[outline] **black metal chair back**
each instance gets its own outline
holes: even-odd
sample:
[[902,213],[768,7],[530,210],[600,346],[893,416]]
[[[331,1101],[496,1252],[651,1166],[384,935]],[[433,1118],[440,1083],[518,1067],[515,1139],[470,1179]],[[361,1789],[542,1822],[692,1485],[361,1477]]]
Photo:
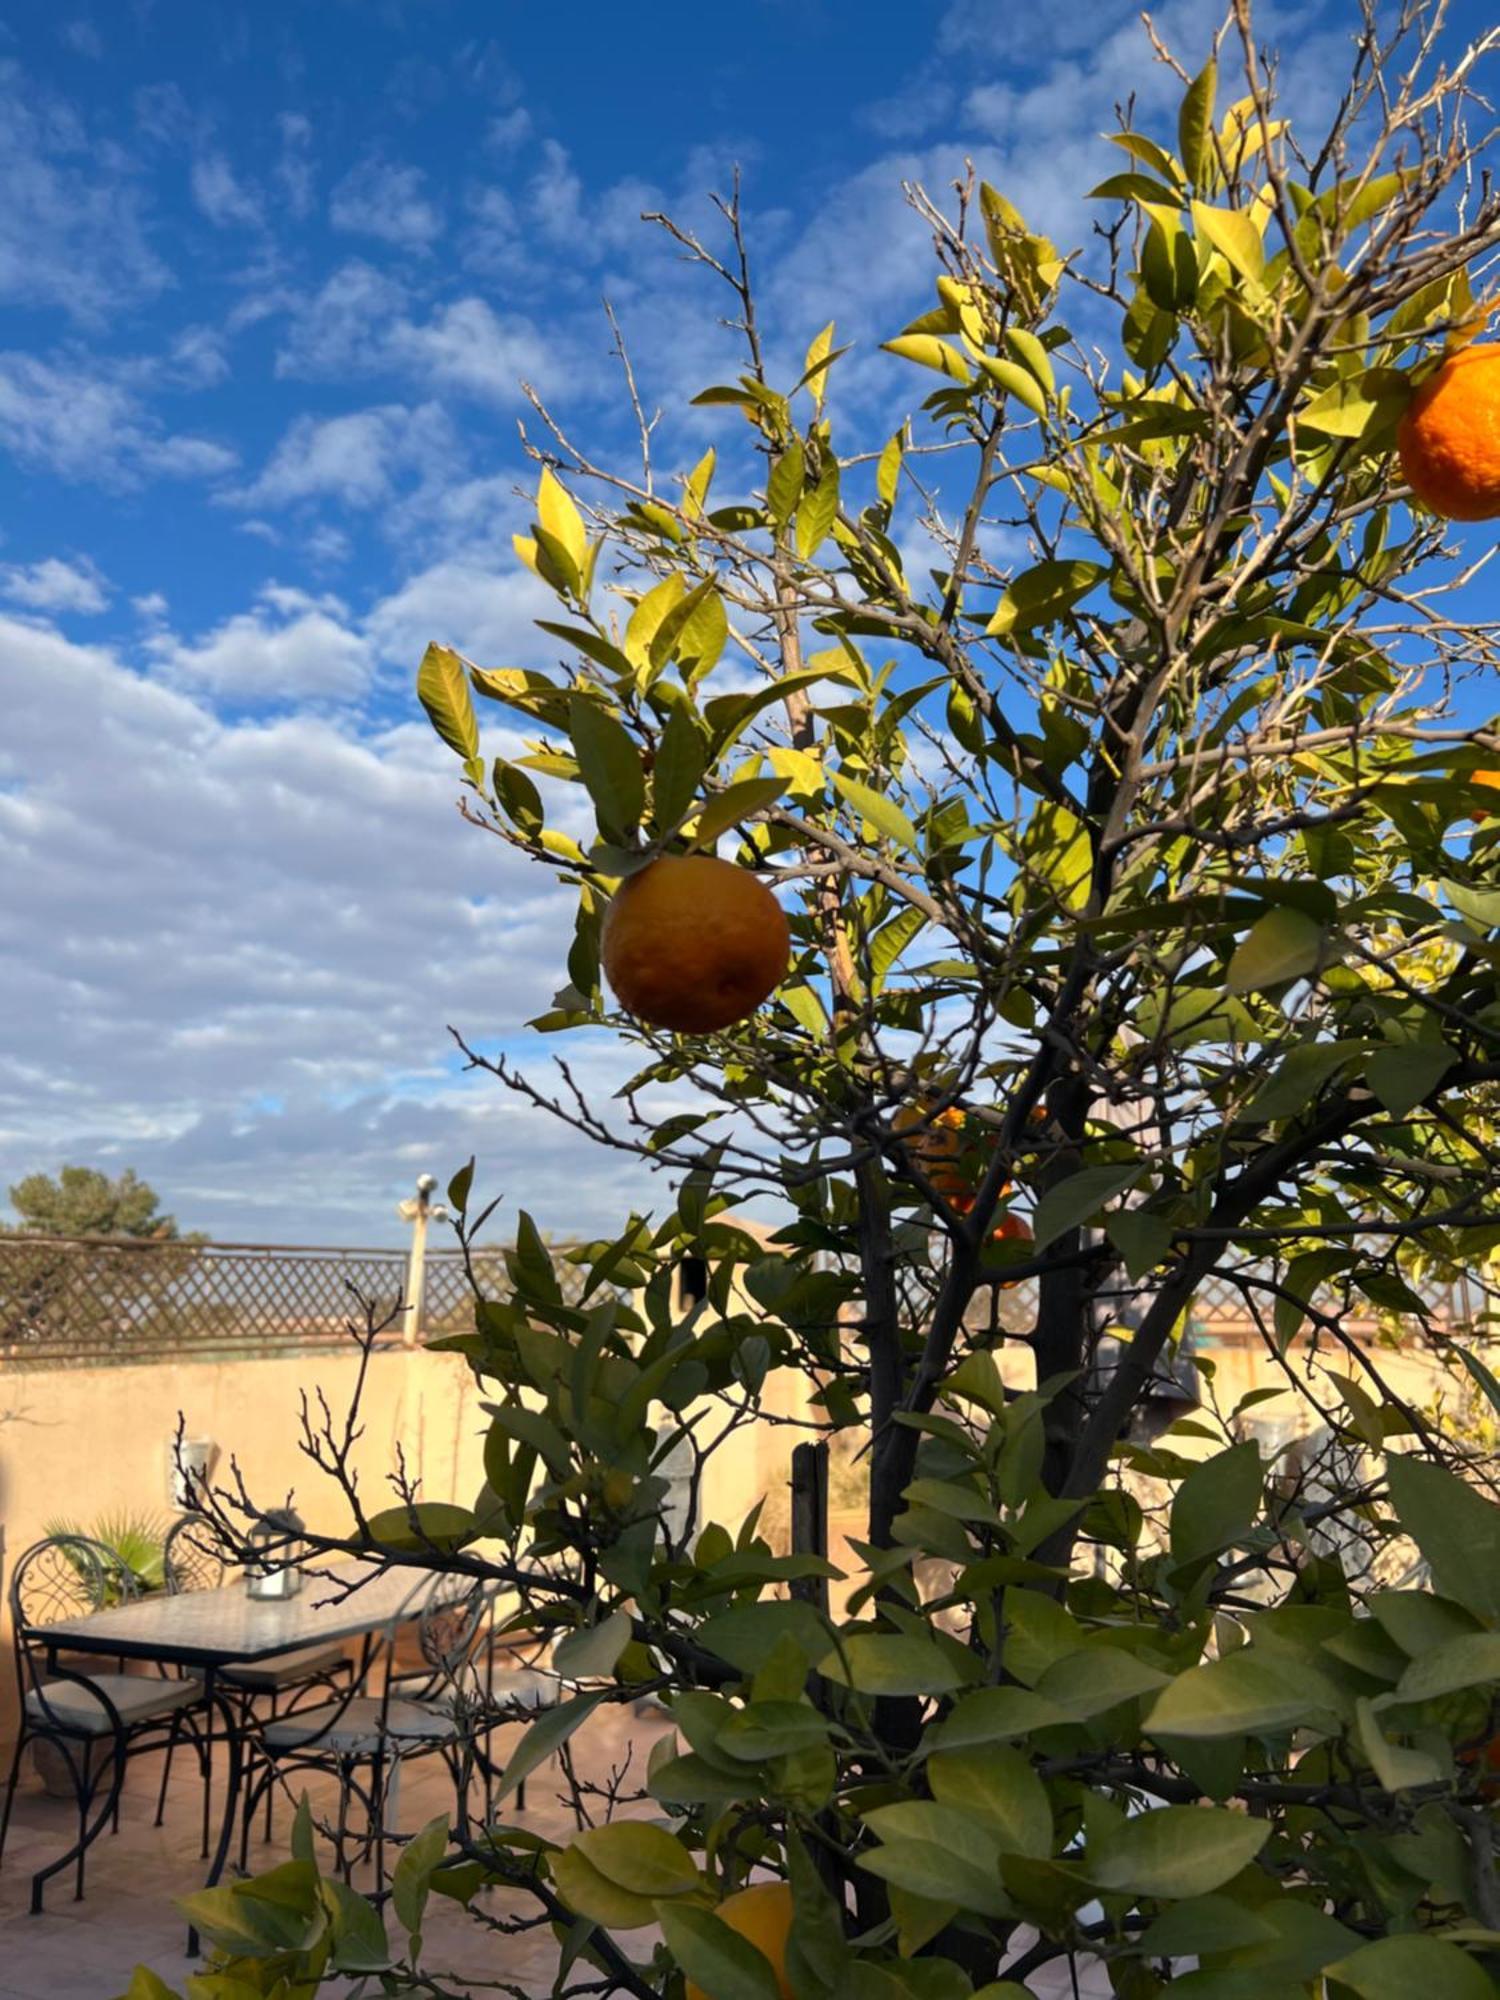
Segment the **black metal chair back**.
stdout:
[[163,1571],[166,1590],[172,1595],[218,1589],[223,1584],[226,1562],[222,1547],[210,1523],[200,1514],[188,1513],[179,1518],[170,1529],[163,1547]]
[[32,1545],[16,1562],[8,1592],[19,1688],[22,1702],[30,1692],[40,1695],[44,1711],[51,1717],[43,1689],[54,1676],[50,1648],[42,1634],[50,1627],[134,1598],[139,1594],[138,1579],[115,1551],[84,1536],[56,1535]]

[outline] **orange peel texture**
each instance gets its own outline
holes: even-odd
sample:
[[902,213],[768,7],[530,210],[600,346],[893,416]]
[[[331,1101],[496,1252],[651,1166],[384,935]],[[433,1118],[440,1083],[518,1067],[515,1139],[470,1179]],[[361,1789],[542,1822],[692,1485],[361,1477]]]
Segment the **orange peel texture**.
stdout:
[[[788,1884],[780,1880],[753,1884],[720,1902],[714,1914],[765,1956],[778,1983],[781,2000],[793,2000],[785,1968],[786,1949],[794,1911],[792,1892]],[[685,2000],[709,2000],[702,1989],[690,1981],[685,1986]]]
[[753,873],[710,855],[660,857],[621,884],[606,913],[602,933],[602,967],[620,1006],[646,1024],[688,1034],[711,1033],[747,1019],[787,975],[792,941],[786,915],[770,890]]
[[1419,389],[1399,423],[1397,439],[1401,468],[1415,497],[1439,516],[1458,521],[1478,521],[1500,517],[1500,342],[1468,347],[1448,359]]

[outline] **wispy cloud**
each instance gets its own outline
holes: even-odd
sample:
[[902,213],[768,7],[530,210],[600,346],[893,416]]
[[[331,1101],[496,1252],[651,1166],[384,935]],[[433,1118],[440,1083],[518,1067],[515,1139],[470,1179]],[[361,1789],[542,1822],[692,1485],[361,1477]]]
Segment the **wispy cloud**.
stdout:
[[118,486],[137,484],[148,475],[207,479],[229,472],[237,461],[233,449],[209,438],[167,432],[142,404],[134,389],[109,374],[71,363],[55,364],[25,353],[0,353],[0,443],[24,462],[44,467],[64,479]]
[[347,606],[331,595],[316,597],[297,589],[273,585],[263,588],[253,609],[235,615],[192,642],[165,631],[148,638],[147,651],[157,671],[172,681],[196,687],[221,698],[254,705],[305,704],[328,698],[352,701],[367,685],[371,660],[368,643],[351,625]]
[[109,585],[90,558],[82,557],[69,560],[51,557],[26,565],[11,564],[0,566],[0,594],[12,602],[38,612],[100,614],[106,609],[110,594]]
[[263,208],[259,195],[238,178],[223,151],[213,151],[201,155],[193,161],[190,172],[191,193],[196,207],[217,227],[261,227],[263,220]]
[[399,404],[381,405],[326,420],[305,416],[296,419],[278,443],[264,469],[251,484],[226,497],[245,507],[274,508],[325,497],[351,507],[370,507],[388,498],[399,473],[445,463],[452,450],[451,426],[442,410],[431,402],[413,409]]
[[440,207],[425,194],[425,176],[419,168],[371,158],[350,171],[333,189],[328,217],[334,229],[347,233],[365,235],[407,250],[426,250],[441,233],[445,224]]
[[8,61],[0,66],[0,299],[57,308],[85,324],[159,293],[171,283],[170,270],[151,242],[148,203],[136,163],[115,144],[94,138],[75,112]]

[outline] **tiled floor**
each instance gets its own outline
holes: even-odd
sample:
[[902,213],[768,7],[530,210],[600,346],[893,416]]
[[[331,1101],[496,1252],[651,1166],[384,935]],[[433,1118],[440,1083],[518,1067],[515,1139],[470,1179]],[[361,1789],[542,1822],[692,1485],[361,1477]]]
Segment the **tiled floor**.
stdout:
[[[152,1827],[160,1765],[152,1758],[132,1766],[123,1802],[120,1834],[103,1837],[89,1852],[86,1901],[74,1902],[68,1878],[53,1878],[42,1917],[26,1914],[31,1872],[63,1851],[70,1837],[71,1805],[49,1799],[34,1780],[24,1777],[0,1877],[0,2000],[118,2000],[137,1962],[146,1964],[179,1991],[194,1967],[184,1953],[185,1930],[172,1899],[200,1885],[205,1867],[198,1857],[198,1794],[196,1776],[186,1756],[173,1771],[165,1825]],[[452,1903],[433,1898],[423,1959],[462,1982],[503,1980],[538,1997],[550,1992],[556,1947],[547,1929],[519,1939],[485,1932]],[[660,1717],[610,1713],[595,1718],[580,1736],[579,1766],[584,1775],[602,1774],[630,1749],[633,1770],[640,1773],[651,1741],[663,1726]],[[399,1824],[410,1831],[445,1808],[447,1779],[438,1760],[422,1760],[403,1773]],[[566,1839],[574,1823],[557,1796],[556,1774],[543,1772],[531,1780],[525,1823],[552,1837]],[[1039,2000],[1090,2000],[1109,1994],[1109,1986],[1097,1972],[1073,1985],[1066,1974],[1030,1983]],[[251,1868],[271,1866],[278,1849],[251,1847]]]

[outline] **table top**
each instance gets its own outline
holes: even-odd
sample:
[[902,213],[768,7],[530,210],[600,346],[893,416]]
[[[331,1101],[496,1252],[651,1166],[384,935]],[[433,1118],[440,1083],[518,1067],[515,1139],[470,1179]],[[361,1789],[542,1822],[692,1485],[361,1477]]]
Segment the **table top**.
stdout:
[[106,1610],[33,1629],[35,1637],[60,1650],[204,1666],[263,1660],[291,1650],[363,1636],[383,1627],[404,1611],[415,1618],[437,1577],[409,1568],[385,1569],[356,1561],[304,1576],[301,1592],[289,1599],[250,1599],[242,1577],[219,1589],[178,1594],[155,1593]]

